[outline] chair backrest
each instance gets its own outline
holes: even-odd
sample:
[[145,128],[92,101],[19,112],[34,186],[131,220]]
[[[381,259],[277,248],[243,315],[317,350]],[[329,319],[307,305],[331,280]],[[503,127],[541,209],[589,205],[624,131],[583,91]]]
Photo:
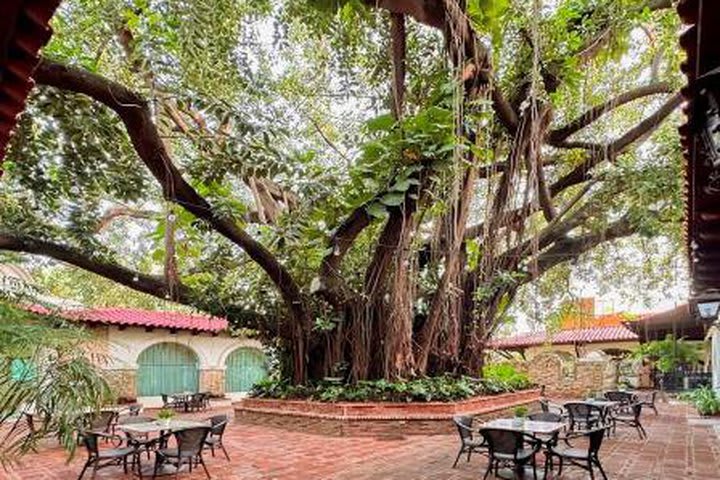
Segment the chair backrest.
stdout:
[[607,431],[608,427],[601,428],[597,428],[589,431],[585,433],[589,440],[588,445],[588,449],[590,454],[596,456],[599,451]]
[[635,420],[638,421],[641,415],[642,411],[642,404],[640,403],[636,403],[632,405],[632,409],[633,415]]
[[593,413],[602,414],[602,410],[597,406],[581,402],[569,402],[564,405],[572,421],[585,421],[589,420]]
[[544,398],[541,398],[539,402],[540,402],[540,404],[542,412],[549,412],[549,403],[548,399]]
[[628,405],[628,404],[632,403],[634,396],[632,393],[620,391],[609,391],[605,393],[605,398],[610,401],[618,402],[624,405]]
[[174,432],[179,452],[184,456],[191,455],[198,455],[203,448],[207,437],[211,429],[210,427],[195,427],[193,428],[185,429]]
[[99,453],[98,439],[98,435],[94,433],[86,431],[80,431],[79,434],[80,441],[87,451],[89,456],[97,456]]
[[522,432],[515,431],[511,430],[491,428],[482,428],[480,433],[488,444],[491,455],[498,453],[516,456],[519,451],[523,448],[524,438]]
[[211,429],[211,434],[215,436],[221,436],[223,435],[228,422],[228,416],[224,414],[221,414],[210,417]]
[[473,436],[472,425],[473,425],[474,417],[469,415],[457,415],[453,416],[453,420],[458,430],[459,435],[462,440],[472,440]]
[[135,416],[139,415],[140,411],[141,410],[143,405],[141,404],[136,403],[129,406],[129,411],[128,415]]
[[161,397],[163,404],[168,404],[168,395],[166,394],[161,394]]
[[528,418],[533,421],[554,422],[561,423],[563,420],[561,415],[557,413],[546,411],[548,412],[539,412],[528,415]]

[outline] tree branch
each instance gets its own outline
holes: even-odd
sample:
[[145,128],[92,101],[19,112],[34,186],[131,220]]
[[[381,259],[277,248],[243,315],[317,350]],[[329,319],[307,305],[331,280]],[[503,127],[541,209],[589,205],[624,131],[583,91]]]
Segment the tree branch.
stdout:
[[664,119],[672,113],[680,104],[682,100],[680,93],[676,93],[665,102],[658,110],[631,129],[623,135],[600,150],[596,149],[590,152],[587,158],[581,164],[551,185],[550,190],[553,197],[571,186],[576,185],[590,178],[590,170],[606,159],[613,161],[617,156],[625,152],[633,143],[644,140],[658,128]]
[[281,292],[284,300],[294,318],[303,320],[305,316],[301,292],[291,275],[272,253],[236,224],[233,219],[218,215],[208,202],[183,178],[181,173],[173,163],[155,126],[147,102],[141,96],[122,85],[90,72],[71,66],[66,66],[43,58],[32,76],[39,83],[86,95],[114,110],[123,122],[135,149],[139,156],[160,184],[165,198],[180,205],[197,217],[204,220],[218,232],[243,249],[268,275]]
[[[0,237],[0,250],[5,250],[40,255],[52,258],[75,266],[116,282],[137,291],[165,300],[169,299],[170,289],[162,276],[153,276],[140,273],[114,263],[97,256],[92,256],[81,250],[70,246],[29,237],[2,233]],[[192,306],[191,292],[187,286],[180,284],[176,287],[174,301]]]
[[672,93],[674,89],[668,84],[663,82],[644,86],[625,92],[606,102],[590,109],[564,126],[551,131],[548,136],[548,144],[555,145],[564,141],[568,137],[591,124],[603,115],[618,107],[643,97],[663,93]]

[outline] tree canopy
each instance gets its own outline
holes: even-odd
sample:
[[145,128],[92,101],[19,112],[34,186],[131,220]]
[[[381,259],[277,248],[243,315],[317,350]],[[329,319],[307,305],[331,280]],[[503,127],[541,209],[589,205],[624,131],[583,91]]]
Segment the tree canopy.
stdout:
[[449,371],[479,372],[484,344],[504,322],[523,285],[545,278],[596,248],[618,239],[664,237],[677,242],[681,220],[681,156],[673,116],[680,102],[678,21],[669,1],[655,0],[372,0],[254,0],[66,0],[53,21],[54,36],[33,76],[37,84],[10,148],[0,189],[0,249],[53,258],[149,295],[227,317],[237,326],[256,329],[285,354],[286,372],[297,382],[342,370],[348,379],[393,378]]

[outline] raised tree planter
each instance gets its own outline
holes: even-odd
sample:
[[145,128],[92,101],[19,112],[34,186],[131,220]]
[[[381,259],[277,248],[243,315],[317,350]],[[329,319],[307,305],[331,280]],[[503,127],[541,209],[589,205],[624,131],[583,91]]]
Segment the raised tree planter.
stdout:
[[455,402],[424,402],[402,403],[380,402],[355,403],[350,402],[327,403],[314,401],[247,398],[233,404],[237,423],[261,425],[334,436],[379,436],[445,434],[452,433],[456,430],[450,418],[455,414],[471,414],[486,419],[509,415],[512,408],[539,401],[541,389],[531,389],[510,393],[477,397]]

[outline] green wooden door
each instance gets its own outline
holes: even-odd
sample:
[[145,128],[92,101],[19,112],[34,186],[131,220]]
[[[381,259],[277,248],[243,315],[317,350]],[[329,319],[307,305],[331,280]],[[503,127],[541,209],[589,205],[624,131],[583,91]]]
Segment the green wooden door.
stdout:
[[246,392],[250,390],[255,383],[263,379],[267,376],[266,356],[259,350],[254,348],[239,348],[231,353],[226,360],[225,385],[226,392]]
[[198,358],[191,349],[183,345],[175,343],[160,343],[147,348],[138,356],[138,396],[158,396],[162,394],[171,394],[185,392],[197,392],[199,384]]

